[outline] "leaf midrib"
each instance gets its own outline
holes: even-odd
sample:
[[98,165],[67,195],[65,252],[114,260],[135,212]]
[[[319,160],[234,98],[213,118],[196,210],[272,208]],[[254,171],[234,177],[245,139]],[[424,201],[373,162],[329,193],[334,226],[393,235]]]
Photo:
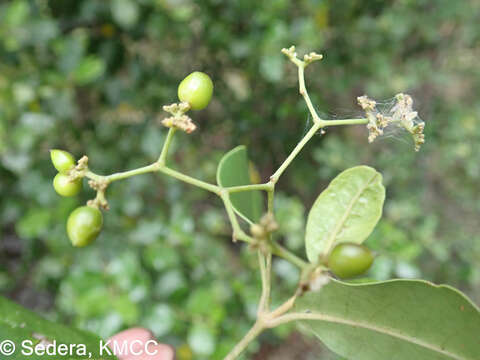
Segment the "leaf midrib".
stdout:
[[422,341],[417,340],[416,338],[398,333],[386,328],[376,326],[366,323],[359,322],[320,313],[310,312],[312,313],[291,313],[284,316],[293,318],[296,320],[311,320],[322,321],[357,327],[365,329],[390,336],[399,339],[403,340],[438,353],[449,357],[456,360],[474,360],[476,359],[463,357],[442,349],[432,344]]
[[332,233],[327,240],[326,246],[323,254],[328,254],[333,244],[338,233],[343,226],[354,205],[360,196],[368,187],[379,174],[376,171],[374,174],[358,192],[352,199],[349,204],[346,210],[332,232]]

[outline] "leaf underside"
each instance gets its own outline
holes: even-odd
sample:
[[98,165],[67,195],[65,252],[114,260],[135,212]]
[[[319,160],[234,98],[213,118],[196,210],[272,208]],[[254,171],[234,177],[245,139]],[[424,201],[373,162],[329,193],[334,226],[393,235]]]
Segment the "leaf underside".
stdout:
[[338,242],[348,242],[361,243],[370,235],[381,216],[385,194],[385,189],[382,184],[382,175],[372,168],[367,166],[358,166],[346,170],[339,174],[319,196],[313,205],[308,216],[306,231],[306,253],[310,262],[317,263],[320,257],[325,257]]
[[347,359],[364,360],[404,360],[408,359],[423,360],[480,360],[480,311],[467,297],[457,290],[448,286],[438,286],[423,280],[395,280],[366,284],[349,284],[333,280],[317,292],[308,293],[296,302],[295,312],[308,313],[309,318],[314,317],[319,319],[300,321],[310,330],[329,348]]
[[[217,169],[217,183],[223,187],[239,186],[251,184],[249,173],[249,165],[246,147],[242,145],[231,150],[222,157]],[[263,203],[261,191],[255,191],[248,191],[230,194],[230,199],[235,210],[241,217],[246,218],[251,222],[258,222],[263,212]]]
[[[0,296],[0,341],[7,339],[14,342],[16,351],[7,358],[13,360],[33,359],[58,358],[76,360],[85,359],[89,357],[89,351],[92,354],[91,359],[98,360],[117,359],[107,354],[99,355],[100,349],[100,340],[97,336],[83,331],[70,328],[63,325],[48,321],[35,313],[20,306]],[[78,355],[75,347],[72,354],[64,356],[57,355],[55,356],[37,355],[34,353],[28,356],[22,354],[22,342],[26,340],[32,341],[32,345],[27,344],[25,350],[28,351],[32,347],[41,342],[45,345],[56,341],[56,349],[61,344],[73,344],[78,345],[83,344],[86,348],[86,356]]]

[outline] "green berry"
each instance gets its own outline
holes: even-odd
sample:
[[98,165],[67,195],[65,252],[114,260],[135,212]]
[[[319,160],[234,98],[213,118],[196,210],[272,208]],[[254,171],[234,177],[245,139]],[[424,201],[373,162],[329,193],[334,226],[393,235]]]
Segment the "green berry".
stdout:
[[340,243],[334,247],[329,256],[328,261],[328,267],[334,274],[340,278],[351,278],[362,274],[368,270],[373,263],[374,257],[371,251],[365,246],[353,243]]
[[78,247],[83,247],[88,245],[96,239],[102,229],[103,221],[103,216],[100,210],[96,208],[88,206],[82,206],[74,210],[70,215],[67,221],[67,234],[73,246]]
[[51,159],[54,166],[60,173],[65,173],[69,170],[75,166],[75,160],[73,156],[68,152],[63,150],[54,149],[50,151],[50,153]]
[[205,73],[196,71],[192,73],[183,79],[179,85],[178,90],[178,97],[182,102],[186,102],[190,104],[191,109],[196,110],[200,110],[206,107],[209,103],[211,99],[213,91],[213,84],[211,78]]
[[72,181],[67,174],[62,173],[58,173],[53,180],[53,186],[56,192],[60,195],[65,197],[69,197],[77,195],[80,191],[82,187],[82,179],[80,178],[76,179]]

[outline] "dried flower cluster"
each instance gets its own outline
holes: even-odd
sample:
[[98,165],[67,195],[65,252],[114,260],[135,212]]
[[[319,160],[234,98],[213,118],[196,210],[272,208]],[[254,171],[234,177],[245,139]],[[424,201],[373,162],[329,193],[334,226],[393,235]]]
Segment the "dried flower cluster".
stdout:
[[163,125],[169,128],[174,127],[184,131],[189,134],[196,130],[196,126],[193,122],[191,118],[184,113],[190,109],[189,104],[184,102],[171,104],[163,106],[163,110],[172,114],[172,116],[164,119],[161,121],[162,125]]
[[425,141],[423,132],[424,128],[424,123],[418,119],[418,113],[412,109],[413,101],[410,95],[400,93],[395,96],[395,105],[385,114],[378,110],[376,101],[369,98],[365,95],[357,98],[358,103],[365,112],[368,120],[367,128],[369,132],[368,140],[371,144],[378,136],[384,135],[384,129],[391,124],[396,125],[405,129],[412,135],[416,152]]

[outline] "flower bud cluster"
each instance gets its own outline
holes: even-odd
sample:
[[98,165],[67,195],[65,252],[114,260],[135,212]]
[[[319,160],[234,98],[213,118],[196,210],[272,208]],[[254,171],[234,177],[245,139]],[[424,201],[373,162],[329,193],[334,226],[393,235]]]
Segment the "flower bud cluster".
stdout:
[[193,122],[191,118],[185,114],[190,108],[189,104],[185,102],[175,103],[168,105],[163,106],[163,110],[173,115],[172,116],[164,119],[161,122],[163,126],[170,128],[174,127],[183,131],[189,134],[196,130],[196,126]]
[[284,54],[293,62],[297,65],[301,65],[305,66],[315,61],[321,60],[324,56],[315,52],[311,52],[307,54],[305,54],[303,58],[303,63],[299,58],[298,60],[295,46],[291,46],[290,48],[284,48],[280,51]]

